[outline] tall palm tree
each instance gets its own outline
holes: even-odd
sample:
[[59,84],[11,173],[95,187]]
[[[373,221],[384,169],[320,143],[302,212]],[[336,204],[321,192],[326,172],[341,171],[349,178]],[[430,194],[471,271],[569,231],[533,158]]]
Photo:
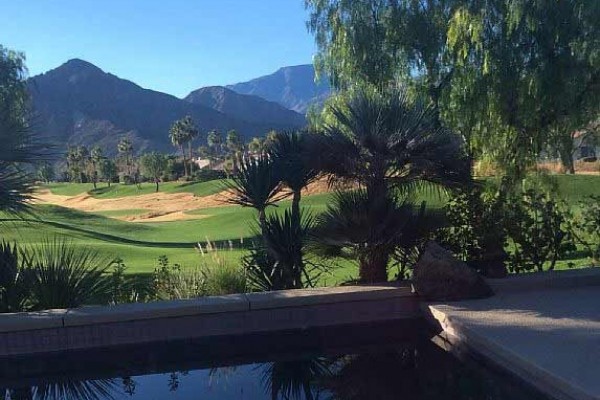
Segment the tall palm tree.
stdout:
[[90,157],[92,168],[92,178],[94,189],[98,188],[97,187],[98,175],[98,168],[104,157],[103,153],[102,148],[96,146],[92,148],[90,153]]
[[183,146],[188,145],[189,163],[190,161],[189,170],[190,176],[192,172],[192,160],[193,156],[192,149],[192,142],[199,134],[199,130],[190,116],[187,116],[174,122],[169,131],[169,136],[172,144],[180,149],[183,158],[184,170],[185,175],[188,176],[188,168],[186,162],[186,155]]
[[410,195],[416,187],[433,186],[442,190],[463,186],[471,181],[469,160],[465,154],[461,138],[438,124],[435,110],[418,102],[410,101],[405,91],[393,90],[384,92],[359,90],[345,102],[331,107],[334,122],[325,126],[322,135],[317,136],[313,144],[315,168],[330,174],[335,181],[351,182],[361,188],[353,194],[338,194],[335,198],[335,205],[321,218],[315,238],[331,251],[336,248],[338,252],[344,249],[352,248],[358,257],[361,281],[372,282],[387,280],[387,267],[396,247],[401,244],[400,239],[407,235],[401,230],[415,230],[415,211],[410,205]]
[[118,153],[125,157],[126,163],[128,170],[127,172],[130,177],[132,173],[133,157],[133,152],[134,150],[133,145],[130,139],[126,137],[122,137],[118,143],[117,147]]

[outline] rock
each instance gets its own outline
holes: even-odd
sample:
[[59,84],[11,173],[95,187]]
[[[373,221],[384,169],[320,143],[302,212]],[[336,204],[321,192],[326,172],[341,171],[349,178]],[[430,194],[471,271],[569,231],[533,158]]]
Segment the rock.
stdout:
[[435,241],[430,241],[426,246],[424,251],[414,268],[413,275],[413,287],[418,294],[429,301],[453,301],[489,297],[494,293],[481,276],[464,262],[457,260],[451,252],[441,247]]

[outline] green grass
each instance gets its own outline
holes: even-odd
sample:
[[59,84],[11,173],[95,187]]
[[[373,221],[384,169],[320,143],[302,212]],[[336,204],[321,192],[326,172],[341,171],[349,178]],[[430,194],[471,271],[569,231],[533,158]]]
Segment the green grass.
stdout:
[[[67,196],[73,196],[88,193],[95,198],[105,199],[143,195],[155,193],[155,185],[152,183],[143,183],[139,185],[135,185],[113,184],[109,187],[103,183],[97,185],[97,189],[93,189],[93,184],[89,183],[54,183],[40,186],[49,189],[52,194]],[[206,196],[220,192],[223,188],[223,181],[215,180],[217,181],[199,182],[166,182],[159,185],[159,192],[166,193],[191,193],[199,197]]]
[[[233,206],[216,207],[190,211],[187,213],[205,216],[199,219],[156,223],[136,223],[118,220],[112,217],[144,214],[146,210],[132,209],[89,213],[51,205],[36,205],[36,218],[29,217],[25,220],[16,220],[12,217],[0,215],[0,239],[13,240],[25,245],[38,243],[49,237],[58,236],[69,238],[76,246],[91,247],[104,254],[122,258],[128,266],[128,273],[149,273],[153,271],[159,256],[166,255],[171,262],[191,267],[207,262],[194,247],[198,242],[213,241],[220,248],[228,249],[231,242],[236,249],[221,251],[222,255],[233,262],[238,262],[244,251],[241,247],[248,244],[254,232],[255,213],[252,209]],[[579,201],[592,194],[600,195],[600,176],[555,176],[561,197],[574,205]],[[188,191],[200,196],[219,191],[215,181],[195,184],[166,183],[162,189],[171,193]],[[355,277],[357,272],[355,263],[348,261],[339,261],[340,266],[331,270],[331,274],[323,277],[323,283],[331,285]],[[316,215],[326,209],[331,197],[330,193],[303,197],[302,204],[311,214]],[[91,184],[58,184],[49,186],[53,193],[75,195],[90,188]],[[116,185],[114,191],[93,195],[112,197],[134,195],[136,187]],[[416,200],[426,200],[431,207],[443,206],[444,199],[433,192],[418,195]],[[567,268],[569,262],[581,267],[588,262],[585,258],[575,258],[571,260],[561,260],[556,268]],[[270,212],[280,212],[290,206],[290,200],[284,200],[276,207],[270,208]],[[151,185],[141,187],[151,192]]]

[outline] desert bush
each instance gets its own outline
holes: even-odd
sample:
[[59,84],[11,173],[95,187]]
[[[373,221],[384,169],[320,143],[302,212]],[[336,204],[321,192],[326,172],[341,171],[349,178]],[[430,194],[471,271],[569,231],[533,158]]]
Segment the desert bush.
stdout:
[[573,216],[572,222],[573,234],[576,242],[584,247],[595,265],[600,264],[600,196],[591,196],[585,201],[580,203],[580,212]]
[[154,275],[154,290],[155,298],[164,300],[171,299],[186,299],[207,296],[246,292],[246,277],[242,267],[237,267],[226,260],[210,243],[211,253],[203,253],[203,259],[199,266],[192,268],[185,268],[178,264],[171,264],[166,256],[160,256]]
[[568,236],[568,227],[567,214],[563,206],[553,199],[549,194],[532,189],[512,195],[506,203],[506,230],[512,245],[510,256],[510,269],[515,273],[534,270],[543,271],[545,264],[548,270],[554,269],[555,263],[564,253],[565,249],[564,244]]
[[495,268],[505,270],[504,264],[506,257],[504,250],[507,240],[507,233],[505,229],[505,198],[492,183],[488,188],[477,186],[453,193],[446,205],[445,210],[448,226],[438,231],[436,238],[440,243],[452,251],[457,257],[466,262],[472,267],[481,272],[488,273],[490,268]]

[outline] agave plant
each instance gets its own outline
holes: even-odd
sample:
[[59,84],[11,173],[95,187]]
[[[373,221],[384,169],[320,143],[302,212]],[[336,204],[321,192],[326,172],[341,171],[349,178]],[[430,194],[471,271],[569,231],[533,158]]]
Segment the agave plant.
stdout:
[[25,263],[30,270],[28,277],[28,287],[31,295],[32,309],[37,310],[56,308],[70,308],[101,301],[106,301],[110,296],[111,276],[106,273],[115,260],[102,256],[96,252],[87,248],[80,248],[65,240],[54,239],[44,241],[40,245],[30,248],[27,252]]
[[364,189],[345,192],[339,191],[334,194],[332,203],[324,213],[317,218],[317,225],[312,234],[311,248],[318,254],[327,257],[342,257],[358,260],[360,281],[369,283],[386,281],[388,277],[388,266],[391,258],[398,248],[410,250],[429,232],[442,224],[441,213],[427,212],[424,204],[417,208],[408,198],[399,198],[388,195],[376,196]]

